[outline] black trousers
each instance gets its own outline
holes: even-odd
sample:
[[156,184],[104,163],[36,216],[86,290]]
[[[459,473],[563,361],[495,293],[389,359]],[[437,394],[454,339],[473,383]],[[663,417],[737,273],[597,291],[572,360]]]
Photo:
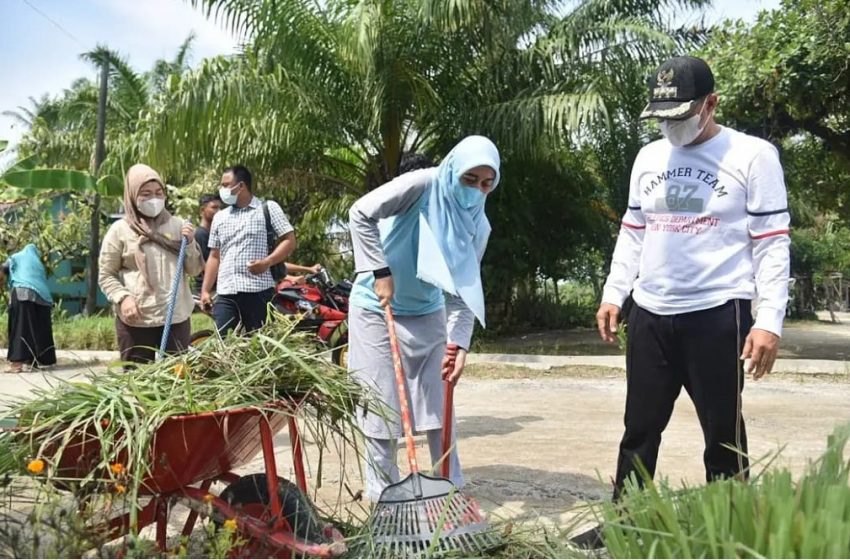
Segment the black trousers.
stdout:
[[[116,316],[115,323],[117,340],[122,361],[143,364],[155,361],[161,342],[164,326],[154,327],[140,327],[128,325]],[[182,352],[189,347],[191,338],[191,320],[188,319],[180,323],[173,323],[169,332],[169,337],[166,343],[166,352],[170,354]]]
[[241,323],[244,332],[249,333],[260,328],[265,322],[268,311],[267,307],[275,293],[274,287],[258,292],[242,292],[232,295],[226,295],[218,294],[214,306],[213,313],[216,327],[221,336],[225,336],[229,331]]
[[52,330],[52,307],[38,304],[32,301],[20,301],[17,297],[17,290],[11,288],[8,318],[8,347],[7,359],[11,362],[17,362],[44,366],[56,364],[56,352]]
[[662,434],[670,419],[676,400],[683,386],[694,403],[704,436],[705,448],[703,455],[707,481],[719,478],[748,475],[748,458],[726,446],[747,452],[746,432],[741,410],[741,395],[744,383],[743,364],[739,358],[752,323],[750,300],[733,300],[712,309],[678,315],[656,316],[635,304],[629,313],[627,348],[627,394],[624,420],[625,432],[620,444],[614,494],[615,500],[623,488],[624,481],[641,465],[654,477]]

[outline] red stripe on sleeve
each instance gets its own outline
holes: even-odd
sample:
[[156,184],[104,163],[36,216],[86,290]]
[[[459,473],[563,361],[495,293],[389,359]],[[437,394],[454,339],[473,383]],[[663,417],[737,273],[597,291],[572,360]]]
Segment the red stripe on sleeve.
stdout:
[[787,229],[778,230],[765,233],[757,235],[751,235],[751,239],[756,240],[774,236],[781,235],[789,234],[791,230]]
[[644,229],[647,227],[644,225],[636,225],[628,223],[629,222],[622,221],[621,224],[626,227],[631,229],[640,230]]

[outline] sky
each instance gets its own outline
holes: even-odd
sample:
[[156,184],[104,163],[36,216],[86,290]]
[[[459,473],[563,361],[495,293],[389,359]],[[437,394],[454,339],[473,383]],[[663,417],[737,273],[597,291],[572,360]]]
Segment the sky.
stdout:
[[[191,58],[192,65],[206,57],[234,53],[238,45],[237,39],[211,18],[207,19],[200,9],[193,8],[188,0],[0,0],[0,21],[3,26],[0,35],[0,69],[4,78],[0,91],[0,113],[29,105],[28,97],[40,98],[44,94],[57,95],[79,77],[97,78],[97,70],[79,58],[79,54],[91,50],[98,44],[103,44],[123,55],[138,72],[148,71],[158,58],[172,59],[180,45],[192,30],[197,34]],[[760,10],[777,8],[780,0],[715,0],[713,7],[702,14],[689,14],[688,21],[695,21],[703,14],[707,23],[713,23],[727,18],[753,21]],[[16,142],[24,132],[14,119],[0,114],[0,139]]]

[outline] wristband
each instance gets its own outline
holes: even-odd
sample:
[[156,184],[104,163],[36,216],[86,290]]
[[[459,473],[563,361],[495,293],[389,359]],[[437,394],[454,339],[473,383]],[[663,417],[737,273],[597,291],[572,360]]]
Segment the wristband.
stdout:
[[389,277],[392,275],[391,271],[389,267],[385,267],[380,269],[373,271],[373,275],[375,279],[379,279]]

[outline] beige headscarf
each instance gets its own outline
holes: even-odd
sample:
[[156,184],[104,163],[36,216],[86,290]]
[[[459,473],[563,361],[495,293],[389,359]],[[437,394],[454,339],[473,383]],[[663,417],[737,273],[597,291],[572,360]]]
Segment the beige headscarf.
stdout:
[[138,248],[134,256],[137,267],[146,284],[150,288],[149,278],[146,267],[146,260],[142,247],[143,243],[152,242],[176,254],[179,252],[180,240],[168,238],[158,231],[161,226],[168,223],[171,219],[171,214],[165,209],[155,218],[149,218],[140,213],[136,205],[136,200],[142,186],[149,182],[154,181],[165,189],[165,185],[157,172],[145,164],[135,164],[127,171],[124,190],[124,205],[125,219],[133,230],[140,236]]

